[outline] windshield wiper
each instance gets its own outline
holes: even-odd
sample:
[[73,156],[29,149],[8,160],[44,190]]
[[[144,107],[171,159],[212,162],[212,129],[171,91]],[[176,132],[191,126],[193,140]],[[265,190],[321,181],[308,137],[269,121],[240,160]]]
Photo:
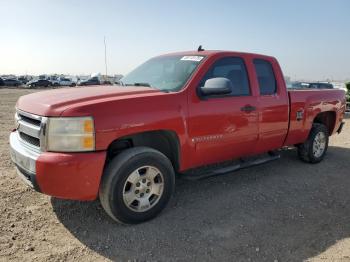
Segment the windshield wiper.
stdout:
[[123,83],[124,86],[137,86],[148,87],[158,90],[162,92],[168,93],[169,91],[170,90],[159,89],[155,87],[148,83],[144,82],[136,82],[132,84],[126,83],[128,84]]
[[137,86],[152,87],[149,83],[143,82],[136,82],[131,85]]

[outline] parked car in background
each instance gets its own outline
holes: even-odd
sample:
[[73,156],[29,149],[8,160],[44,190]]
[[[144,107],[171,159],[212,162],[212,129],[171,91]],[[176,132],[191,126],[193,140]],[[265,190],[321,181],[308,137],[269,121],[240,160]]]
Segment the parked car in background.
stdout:
[[2,78],[0,76],[0,86],[4,86],[4,82]]
[[30,81],[29,77],[27,76],[20,76],[19,75],[18,80],[22,82],[21,83],[25,85],[26,84]]
[[344,90],[347,94],[347,90],[348,91],[345,83],[339,82],[331,82],[331,83],[333,86],[333,88],[338,89]]
[[60,77],[58,81],[59,86],[72,86],[70,87],[76,86],[76,83],[71,80],[71,79],[64,77]]
[[3,79],[4,85],[7,86],[17,87],[23,84],[22,83],[22,82],[16,79]]
[[55,75],[51,76],[50,76],[46,79],[49,80],[52,84],[52,86],[57,86],[61,85],[59,83],[59,78]]
[[30,87],[48,87],[53,86],[53,83],[50,81],[46,79],[36,79],[38,80],[34,80],[27,83],[27,86]]
[[85,86],[96,85],[100,85],[101,83],[98,77],[93,77],[91,78],[90,78],[87,80],[82,81],[77,84],[80,86]]
[[38,78],[43,80],[48,78],[47,75],[43,74],[41,75],[39,75]]
[[321,82],[317,82],[313,83],[309,83],[309,88],[316,89],[334,89],[333,85],[331,83]]
[[112,85],[114,84],[110,81],[108,80],[105,80],[101,81],[101,84],[104,85]]
[[304,82],[294,81],[290,83],[290,87],[289,85],[288,88],[293,89],[299,89],[308,88],[309,86],[309,84]]

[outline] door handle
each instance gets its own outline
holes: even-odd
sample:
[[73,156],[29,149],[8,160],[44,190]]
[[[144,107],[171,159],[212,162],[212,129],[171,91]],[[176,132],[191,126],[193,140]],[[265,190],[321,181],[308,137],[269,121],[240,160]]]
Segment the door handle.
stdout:
[[245,105],[247,106],[241,107],[241,111],[246,112],[251,112],[256,110],[256,107],[249,105]]

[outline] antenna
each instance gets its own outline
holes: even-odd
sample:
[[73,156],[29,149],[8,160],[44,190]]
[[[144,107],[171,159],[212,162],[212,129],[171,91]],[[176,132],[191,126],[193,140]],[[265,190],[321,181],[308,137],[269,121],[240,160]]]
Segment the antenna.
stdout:
[[196,50],[199,52],[204,51],[204,48],[203,50],[202,45],[199,45],[198,49]]
[[105,62],[105,72],[107,78],[107,60],[106,45],[106,38],[104,35],[104,48]]

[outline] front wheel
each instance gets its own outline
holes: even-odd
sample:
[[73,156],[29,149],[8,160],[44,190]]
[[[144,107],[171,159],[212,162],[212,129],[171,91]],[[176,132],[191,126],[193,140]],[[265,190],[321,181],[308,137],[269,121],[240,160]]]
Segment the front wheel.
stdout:
[[147,147],[135,147],[124,151],[112,159],[105,169],[100,188],[99,195],[101,203],[106,212],[115,220],[122,223],[131,224],[139,223],[153,218],[159,214],[164,208],[170,199],[174,190],[175,182],[175,174],[171,162],[165,155],[158,151]]
[[302,144],[298,146],[298,154],[300,159],[305,162],[313,163],[317,163],[323,160],[328,148],[329,136],[328,128],[324,125],[319,123],[314,123],[310,132],[308,139]]

